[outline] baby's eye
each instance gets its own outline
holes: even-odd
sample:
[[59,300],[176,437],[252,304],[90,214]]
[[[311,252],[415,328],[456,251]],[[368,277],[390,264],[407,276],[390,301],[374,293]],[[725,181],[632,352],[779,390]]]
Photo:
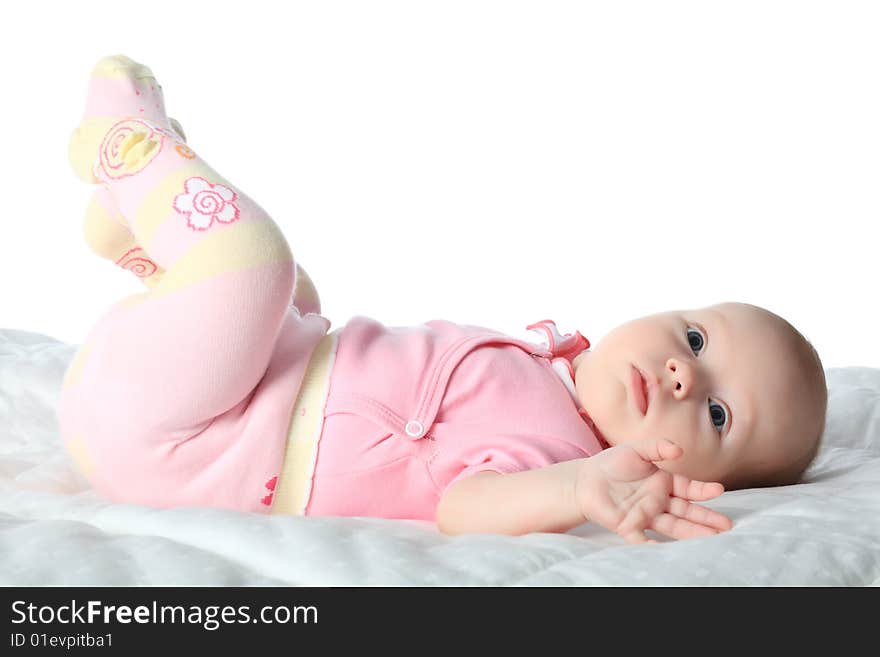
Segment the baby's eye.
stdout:
[[727,413],[724,407],[710,399],[709,402],[709,412],[712,423],[719,432],[723,429],[727,422]]
[[696,356],[699,354],[703,347],[705,342],[703,335],[699,330],[692,327],[688,327],[687,332],[687,336],[690,347]]

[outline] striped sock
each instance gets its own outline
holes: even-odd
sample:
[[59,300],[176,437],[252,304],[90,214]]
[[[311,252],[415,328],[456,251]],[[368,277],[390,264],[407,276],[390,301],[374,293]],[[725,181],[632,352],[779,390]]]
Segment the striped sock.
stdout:
[[124,56],[119,55],[102,58],[92,71],[82,120],[71,136],[69,144],[69,158],[76,174],[86,182],[97,183],[102,179],[97,174],[101,166],[113,177],[133,174],[149,162],[151,150],[156,148],[155,136],[159,134],[182,140],[182,134],[177,134],[178,124],[167,117],[161,88],[150,69]]

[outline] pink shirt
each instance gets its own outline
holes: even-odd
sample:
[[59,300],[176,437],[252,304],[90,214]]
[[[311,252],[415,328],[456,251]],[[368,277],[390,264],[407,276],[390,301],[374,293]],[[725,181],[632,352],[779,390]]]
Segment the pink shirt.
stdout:
[[351,515],[434,520],[436,507],[445,490],[457,480],[484,470],[507,473],[536,468],[571,459],[592,456],[603,449],[555,366],[566,363],[590,345],[581,335],[560,336],[551,321],[532,325],[547,335],[549,347],[515,339],[489,329],[436,320],[414,327],[392,328],[360,316],[350,321],[341,331],[328,396],[310,500],[306,515]]

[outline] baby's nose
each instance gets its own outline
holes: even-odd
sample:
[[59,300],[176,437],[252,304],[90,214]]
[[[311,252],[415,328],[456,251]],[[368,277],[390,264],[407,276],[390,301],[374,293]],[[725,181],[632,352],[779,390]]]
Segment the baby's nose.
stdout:
[[684,399],[689,395],[693,384],[693,370],[687,363],[671,358],[666,361],[666,368],[672,382],[672,390],[673,396],[677,399]]

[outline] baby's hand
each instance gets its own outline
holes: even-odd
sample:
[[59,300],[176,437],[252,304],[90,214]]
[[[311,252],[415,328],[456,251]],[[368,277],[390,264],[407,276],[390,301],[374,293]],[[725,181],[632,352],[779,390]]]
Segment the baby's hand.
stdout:
[[732,521],[722,514],[692,503],[717,497],[724,491],[722,484],[693,480],[683,475],[666,473],[655,465],[655,461],[675,459],[683,453],[680,447],[664,439],[641,444],[617,445],[585,460],[578,474],[576,488],[578,502],[585,517],[622,536],[630,543],[650,542],[643,531],[650,529],[676,539],[713,535],[732,528]]

